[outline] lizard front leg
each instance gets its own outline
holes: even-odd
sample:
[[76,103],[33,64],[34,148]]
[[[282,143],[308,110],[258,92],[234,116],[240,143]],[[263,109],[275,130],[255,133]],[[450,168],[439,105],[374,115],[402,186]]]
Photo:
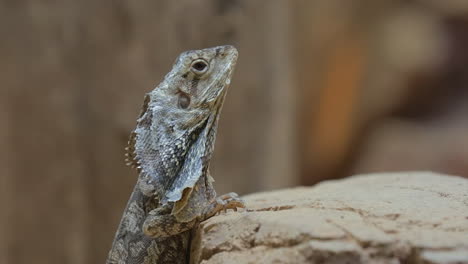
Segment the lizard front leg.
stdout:
[[244,202],[243,202],[236,193],[231,192],[227,194],[219,196],[206,207],[203,213],[200,217],[188,222],[181,222],[177,221],[176,217],[170,213],[172,209],[169,207],[165,207],[157,208],[149,212],[144,222],[142,227],[144,234],[152,238],[173,236],[193,228],[196,224],[205,220],[213,216],[220,211],[225,211],[229,209],[237,210],[237,208],[245,208]]
[[196,221],[184,222],[180,222],[171,214],[172,208],[169,206],[154,209],[149,212],[143,224],[142,229],[144,234],[152,238],[157,238],[173,236],[193,228],[194,224],[195,226]]

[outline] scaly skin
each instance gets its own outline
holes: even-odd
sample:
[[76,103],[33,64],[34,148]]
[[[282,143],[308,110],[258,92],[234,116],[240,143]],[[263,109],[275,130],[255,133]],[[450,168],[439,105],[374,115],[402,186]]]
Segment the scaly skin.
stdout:
[[200,50],[188,51],[181,54],[176,61],[172,69],[155,89],[146,95],[142,111],[138,119],[136,128],[131,134],[127,150],[128,164],[136,168],[139,173],[138,180],[125,210],[106,263],[111,264],[188,263],[189,259],[190,231],[195,225],[222,210],[245,207],[242,201],[234,192],[217,198],[208,169],[215,141],[218,119],[237,59],[237,50],[231,46],[221,46]]

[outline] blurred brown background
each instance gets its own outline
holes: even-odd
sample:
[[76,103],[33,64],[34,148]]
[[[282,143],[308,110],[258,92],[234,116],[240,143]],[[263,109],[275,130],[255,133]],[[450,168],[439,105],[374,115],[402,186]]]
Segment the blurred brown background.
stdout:
[[223,111],[212,169],[218,192],[236,191],[241,194],[302,184],[312,184],[324,179],[345,177],[356,173],[407,170],[428,170],[468,176],[468,0],[377,1],[365,0],[282,1],[278,0],[230,0],[54,1],[0,0],[0,143],[2,148],[0,160],[0,263],[104,263],[123,209],[136,180],[136,172],[124,166],[123,154],[128,134],[133,128],[145,93],[157,85],[181,51],[225,44],[235,45],[240,53],[237,70]]

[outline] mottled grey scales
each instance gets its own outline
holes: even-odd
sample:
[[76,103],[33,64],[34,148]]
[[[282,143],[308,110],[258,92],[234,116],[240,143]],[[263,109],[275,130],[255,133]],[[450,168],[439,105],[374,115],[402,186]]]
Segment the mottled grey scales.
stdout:
[[127,149],[127,164],[137,169],[139,176],[124,213],[117,231],[106,264],[121,264],[188,263],[189,259],[190,231],[197,224],[223,210],[241,208],[245,205],[235,193],[231,193],[217,197],[212,184],[213,180],[209,173],[209,166],[214,146],[219,116],[237,59],[237,50],[231,46],[221,46],[211,48],[184,52],[177,59],[172,69],[155,89],[145,95],[144,102],[135,130],[131,133]]

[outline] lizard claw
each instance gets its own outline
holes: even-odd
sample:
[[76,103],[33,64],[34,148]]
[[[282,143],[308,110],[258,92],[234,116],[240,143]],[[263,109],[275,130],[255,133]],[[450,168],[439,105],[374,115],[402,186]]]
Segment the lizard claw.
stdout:
[[207,218],[212,216],[222,211],[227,212],[228,209],[233,209],[231,210],[237,211],[238,208],[245,208],[245,204],[243,200],[235,193],[231,193],[225,194],[218,197],[215,200],[212,204],[209,209],[209,212],[205,215],[207,215]]

